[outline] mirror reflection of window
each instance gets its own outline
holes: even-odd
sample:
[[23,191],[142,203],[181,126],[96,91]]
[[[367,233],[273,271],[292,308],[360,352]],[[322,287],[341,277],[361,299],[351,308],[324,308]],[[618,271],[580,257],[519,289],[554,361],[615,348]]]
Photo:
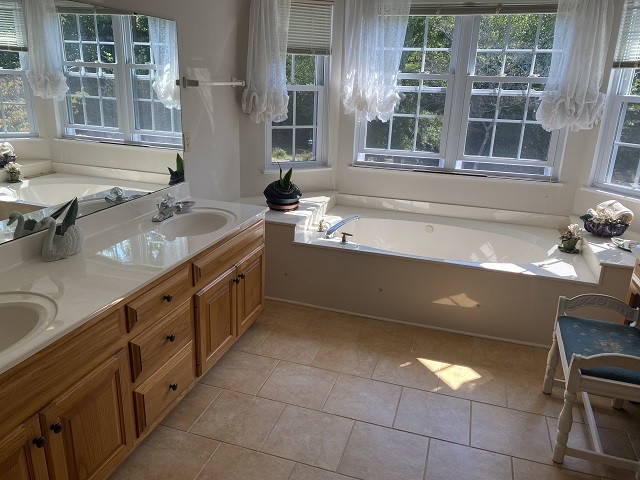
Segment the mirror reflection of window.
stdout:
[[177,63],[177,47],[175,22],[138,15],[105,14],[91,9],[84,11],[80,8],[62,5],[58,8],[63,47],[64,70],[69,88],[64,101],[64,136],[77,138],[104,139],[142,144],[181,147],[182,142],[178,90],[174,82],[178,78]]

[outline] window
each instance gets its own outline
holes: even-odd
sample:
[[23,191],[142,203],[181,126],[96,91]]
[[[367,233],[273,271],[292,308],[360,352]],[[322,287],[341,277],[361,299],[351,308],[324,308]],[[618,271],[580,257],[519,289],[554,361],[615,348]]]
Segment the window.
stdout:
[[158,99],[152,87],[155,73],[151,51],[148,20],[146,16],[72,13],[59,14],[63,40],[65,72],[69,87],[64,105],[65,134],[69,136],[96,139],[106,139],[131,143],[157,144],[178,147],[182,146],[180,113],[178,109],[165,107]]
[[267,168],[277,165],[315,166],[327,164],[326,156],[327,88],[324,81],[328,77],[331,36],[332,2],[303,2],[294,0],[291,5],[287,43],[286,70],[286,79],[289,96],[287,119],[267,126]]
[[324,153],[323,148],[324,144],[323,137],[326,103],[325,98],[324,77],[325,67],[328,62],[328,56],[302,55],[288,54],[286,62],[287,88],[289,93],[288,118],[282,122],[272,123],[268,137],[271,144],[267,150],[271,152],[270,163],[275,164],[310,162],[314,164],[323,163]]
[[548,178],[554,177],[556,170],[555,153],[561,134],[545,132],[535,119],[535,114],[549,71],[556,15],[544,13],[410,16],[398,78],[397,90],[401,97],[389,122],[359,120],[357,165],[424,170],[471,171],[491,175]]
[[22,137],[35,135],[35,128],[31,103],[30,90],[25,70],[26,60],[26,39],[23,16],[20,2],[9,0],[0,0],[0,137]]

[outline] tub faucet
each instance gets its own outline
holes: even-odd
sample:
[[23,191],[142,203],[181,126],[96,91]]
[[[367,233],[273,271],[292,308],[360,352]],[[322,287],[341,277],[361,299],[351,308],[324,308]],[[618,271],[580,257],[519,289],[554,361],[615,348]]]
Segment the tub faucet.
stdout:
[[176,204],[174,196],[170,194],[165,194],[160,202],[161,203],[157,205],[158,209],[158,213],[152,217],[152,222],[161,222],[173,216],[173,215],[179,208]]
[[348,223],[352,221],[359,220],[361,216],[355,215],[350,217],[345,218],[337,223],[326,230],[325,237],[328,238],[332,238],[334,233],[341,227]]

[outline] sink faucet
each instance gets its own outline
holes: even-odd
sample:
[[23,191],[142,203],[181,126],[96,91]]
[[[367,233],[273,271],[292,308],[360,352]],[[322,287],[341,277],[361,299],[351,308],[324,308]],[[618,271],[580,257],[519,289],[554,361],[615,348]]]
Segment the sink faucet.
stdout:
[[110,205],[115,205],[131,200],[138,198],[142,196],[142,194],[135,194],[127,196],[125,195],[123,190],[119,187],[113,187],[110,191],[108,196],[104,197],[105,201]]
[[174,213],[179,210],[180,207],[176,204],[174,195],[167,194],[162,197],[161,203],[157,205],[158,209],[158,213],[152,217],[152,222],[161,222],[173,216]]
[[341,227],[348,223],[352,221],[359,220],[361,216],[355,215],[350,217],[345,218],[337,223],[326,230],[325,237],[328,238],[332,238],[334,233]]

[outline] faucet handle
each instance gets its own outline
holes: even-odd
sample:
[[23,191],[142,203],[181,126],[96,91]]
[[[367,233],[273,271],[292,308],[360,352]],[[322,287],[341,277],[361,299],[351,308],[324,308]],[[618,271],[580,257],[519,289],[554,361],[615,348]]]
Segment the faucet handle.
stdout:
[[162,198],[160,205],[160,207],[165,207],[174,205],[175,201],[175,197],[171,194],[165,194]]
[[352,236],[354,235],[346,232],[340,232],[340,233],[342,236],[341,242],[340,243],[344,244],[348,243],[347,238],[347,236]]

